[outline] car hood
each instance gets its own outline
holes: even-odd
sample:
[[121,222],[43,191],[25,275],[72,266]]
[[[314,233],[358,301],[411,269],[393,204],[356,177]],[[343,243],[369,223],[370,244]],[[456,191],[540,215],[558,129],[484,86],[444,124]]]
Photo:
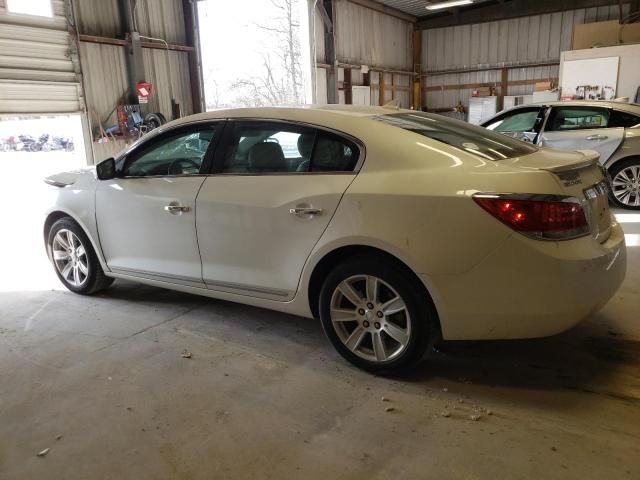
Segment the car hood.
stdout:
[[57,187],[63,188],[74,184],[83,178],[90,177],[95,178],[95,167],[91,167],[70,171],[57,173],[49,176],[44,179],[45,183]]

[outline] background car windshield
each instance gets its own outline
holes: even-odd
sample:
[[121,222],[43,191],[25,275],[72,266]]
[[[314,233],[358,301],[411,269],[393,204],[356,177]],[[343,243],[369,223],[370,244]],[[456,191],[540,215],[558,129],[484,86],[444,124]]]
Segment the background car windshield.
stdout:
[[529,154],[535,152],[537,148],[520,141],[468,123],[433,114],[415,112],[417,113],[402,113],[377,116],[374,119],[418,134],[441,142],[489,160],[500,160]]

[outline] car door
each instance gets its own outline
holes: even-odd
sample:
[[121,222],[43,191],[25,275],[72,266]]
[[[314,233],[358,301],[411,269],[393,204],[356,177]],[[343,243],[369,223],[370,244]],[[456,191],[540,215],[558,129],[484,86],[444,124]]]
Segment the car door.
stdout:
[[584,149],[595,150],[600,153],[600,160],[602,164],[617,150],[624,138],[624,127],[609,127],[610,111],[607,107],[591,106],[571,106],[553,106],[540,137],[540,142],[542,146],[564,150],[573,150]]
[[108,266],[112,272],[176,283],[204,287],[195,228],[195,198],[206,177],[200,171],[209,168],[221,123],[200,123],[175,129],[159,134],[118,160],[118,172],[116,178],[99,182],[96,192],[96,215],[101,245]]
[[197,198],[196,205],[198,213],[196,223],[202,261],[203,278],[208,288],[247,295],[284,301],[292,298],[295,294],[303,267],[311,251],[326,228],[345,191],[354,178],[364,155],[364,149],[353,139],[330,131],[279,121],[229,121],[223,143],[217,150],[213,174],[207,177]]
[[482,124],[486,128],[506,135],[530,143],[536,143],[546,113],[547,107],[539,106],[528,106],[514,109],[501,114]]

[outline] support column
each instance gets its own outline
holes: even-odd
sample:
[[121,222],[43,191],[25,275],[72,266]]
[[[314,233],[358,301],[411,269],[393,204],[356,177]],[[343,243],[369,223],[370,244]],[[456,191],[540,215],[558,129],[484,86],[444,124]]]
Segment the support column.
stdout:
[[414,110],[422,110],[422,104],[421,74],[422,66],[422,30],[415,30],[413,34],[413,69],[416,74],[412,80],[413,84],[412,99],[412,106]]

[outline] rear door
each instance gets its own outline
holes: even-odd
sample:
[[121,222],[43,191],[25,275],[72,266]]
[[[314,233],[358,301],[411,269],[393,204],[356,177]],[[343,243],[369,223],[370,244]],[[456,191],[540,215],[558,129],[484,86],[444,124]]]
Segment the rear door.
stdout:
[[564,150],[571,150],[588,149],[598,151],[600,155],[600,160],[603,164],[617,149],[624,139],[624,128],[609,126],[611,113],[607,107],[587,106],[553,106],[540,138],[540,142],[542,146]]
[[217,150],[214,170],[204,183],[197,198],[197,231],[204,283],[211,289],[285,301],[294,298],[303,267],[311,251],[328,225],[346,189],[354,179],[364,151],[352,138],[324,130],[280,121],[234,121],[227,124],[223,143]]

